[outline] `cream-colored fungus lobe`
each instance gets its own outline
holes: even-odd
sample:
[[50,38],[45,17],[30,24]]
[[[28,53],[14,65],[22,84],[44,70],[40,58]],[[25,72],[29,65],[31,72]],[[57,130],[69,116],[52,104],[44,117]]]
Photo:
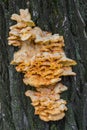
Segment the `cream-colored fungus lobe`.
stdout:
[[14,25],[10,27],[8,42],[9,45],[18,46],[19,50],[18,51],[14,53],[14,57],[10,64],[12,64],[16,66],[16,71],[24,73],[24,77],[23,80],[26,85],[28,85],[32,86],[36,88],[36,91],[29,90],[24,94],[29,97],[30,97],[32,102],[31,104],[34,106],[36,115],[39,115],[40,118],[45,121],[49,121],[53,120],[53,121],[62,119],[65,115],[65,111],[67,111],[66,103],[67,102],[59,97],[62,92],[67,90],[67,87],[60,83],[62,76],[66,76],[73,75],[71,76],[77,75],[73,72],[72,71],[72,67],[70,67],[77,64],[74,60],[67,58],[63,49],[64,45],[64,41],[63,37],[58,34],[53,34],[49,32],[41,30],[39,27],[35,26],[35,23],[31,20],[31,16],[27,9],[20,9],[20,14],[13,14],[11,18],[11,19],[16,21],[17,23]]

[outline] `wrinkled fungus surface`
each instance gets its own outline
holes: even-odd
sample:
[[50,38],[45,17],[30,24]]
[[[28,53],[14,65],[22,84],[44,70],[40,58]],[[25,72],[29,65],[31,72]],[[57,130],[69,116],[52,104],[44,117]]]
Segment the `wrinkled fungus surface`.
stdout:
[[34,106],[35,110],[35,114],[39,116],[42,120],[47,121],[53,121],[62,119],[65,115],[65,111],[67,111],[66,102],[65,100],[61,99],[60,100],[60,95],[63,91],[67,90],[67,87],[60,83],[62,76],[76,75],[72,70],[71,66],[76,65],[76,63],[74,60],[67,58],[63,49],[64,45],[64,41],[63,37],[58,34],[56,34],[52,35],[52,33],[45,31],[41,30],[39,27],[35,26],[35,23],[31,20],[31,16],[27,9],[20,9],[20,14],[13,14],[11,18],[11,19],[16,21],[17,23],[14,25],[10,27],[10,30],[8,40],[8,44],[11,45],[20,47],[18,51],[14,53],[14,57],[10,64],[12,64],[16,66],[16,71],[24,73],[24,77],[23,80],[26,85],[30,85],[36,88],[36,91],[29,90],[24,94],[27,96],[31,98],[32,104]]

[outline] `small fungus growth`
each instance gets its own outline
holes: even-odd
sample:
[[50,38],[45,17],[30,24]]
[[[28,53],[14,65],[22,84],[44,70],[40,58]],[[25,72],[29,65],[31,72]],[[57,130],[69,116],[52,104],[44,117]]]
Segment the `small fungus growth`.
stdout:
[[30,97],[32,102],[31,104],[34,106],[36,115],[39,115],[40,118],[45,121],[53,121],[62,119],[65,115],[65,111],[67,111],[66,103],[67,102],[59,97],[62,92],[67,90],[67,87],[60,83],[62,76],[76,75],[72,70],[71,66],[76,65],[76,63],[74,60],[67,58],[63,49],[64,45],[64,41],[63,37],[58,34],[56,34],[52,35],[52,33],[45,31],[41,30],[39,27],[35,26],[35,23],[31,20],[31,16],[27,9],[20,9],[20,14],[13,14],[11,18],[11,19],[16,21],[17,23],[14,25],[10,27],[10,30],[8,40],[8,44],[16,47],[20,47],[18,51],[14,53],[14,57],[12,61],[11,60],[11,64],[16,66],[17,73],[18,72],[22,72],[24,75],[23,82],[27,85],[28,85],[32,86],[36,88],[36,91],[30,90],[29,90],[24,94],[29,97]]

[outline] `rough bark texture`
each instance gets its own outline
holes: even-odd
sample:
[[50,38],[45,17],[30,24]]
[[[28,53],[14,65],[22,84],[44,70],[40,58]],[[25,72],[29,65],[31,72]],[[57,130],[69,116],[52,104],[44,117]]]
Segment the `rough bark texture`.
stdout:
[[[86,130],[87,128],[87,82],[87,47],[87,1],[85,0],[0,0],[0,130]],[[77,65],[77,66],[73,68],[77,75],[76,77],[67,77],[63,78],[63,81],[65,85],[69,86],[68,91],[63,94],[62,97],[68,101],[68,110],[66,114],[66,116],[63,120],[54,122],[49,122],[47,123],[40,120],[39,117],[34,115],[34,110],[30,103],[31,102],[24,94],[25,90],[29,88],[24,85],[24,84],[22,80],[22,76],[21,74],[16,72],[14,67],[10,64],[11,59],[12,61],[14,51],[16,51],[15,47],[9,46],[8,47],[7,41],[9,26],[13,24],[13,23],[10,19],[11,14],[15,12],[18,12],[20,8],[29,8],[32,15],[32,18],[35,22],[37,26],[40,26],[43,30],[47,30],[50,31],[54,33],[58,33],[64,36],[65,40],[65,47],[66,55],[71,58],[76,60],[78,64]]]

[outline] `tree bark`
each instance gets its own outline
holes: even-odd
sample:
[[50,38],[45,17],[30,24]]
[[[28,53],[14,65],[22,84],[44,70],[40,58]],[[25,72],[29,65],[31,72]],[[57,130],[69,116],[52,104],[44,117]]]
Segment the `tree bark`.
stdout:
[[[86,130],[87,128],[87,88],[87,53],[87,5],[86,0],[1,0],[0,3],[0,130]],[[77,76],[73,78],[74,77],[67,77],[63,78],[63,80],[64,84],[68,86],[68,91],[63,93],[62,97],[67,100],[68,104],[68,110],[66,114],[65,118],[60,121],[50,122],[45,122],[40,120],[39,117],[34,115],[34,110],[30,103],[32,102],[24,95],[24,92],[29,88],[25,86],[22,80],[22,76],[21,74],[16,72],[15,69],[10,63],[13,57],[13,53],[18,49],[11,46],[8,46],[7,39],[9,30],[9,26],[10,26],[14,23],[10,19],[11,14],[16,13],[18,13],[20,8],[24,8],[23,9],[27,8],[29,9],[31,14],[32,14],[32,18],[36,25],[40,27],[44,30],[50,31],[53,33],[59,33],[59,34],[64,36],[65,42],[65,50],[67,57],[69,57],[76,60],[77,62],[77,66],[72,69],[77,73]]]

